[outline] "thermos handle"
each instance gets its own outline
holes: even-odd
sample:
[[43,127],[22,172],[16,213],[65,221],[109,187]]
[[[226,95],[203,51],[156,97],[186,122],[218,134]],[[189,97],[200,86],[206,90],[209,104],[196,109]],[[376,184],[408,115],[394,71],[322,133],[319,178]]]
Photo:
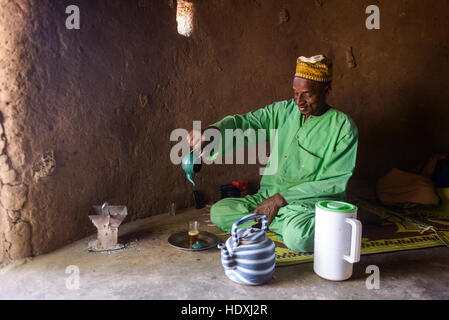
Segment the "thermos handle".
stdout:
[[268,221],[266,216],[261,214],[254,214],[254,213],[243,217],[234,223],[232,227],[231,233],[234,245],[236,247],[239,243],[239,239],[237,233],[237,229],[238,225],[239,225],[250,220],[260,218],[262,219],[262,229],[265,233],[266,232],[268,228]]
[[351,242],[350,255],[344,255],[344,259],[350,263],[355,263],[360,261],[361,238],[362,232],[362,225],[360,221],[356,219],[352,218],[346,218],[346,223],[350,224],[352,228],[351,238]]

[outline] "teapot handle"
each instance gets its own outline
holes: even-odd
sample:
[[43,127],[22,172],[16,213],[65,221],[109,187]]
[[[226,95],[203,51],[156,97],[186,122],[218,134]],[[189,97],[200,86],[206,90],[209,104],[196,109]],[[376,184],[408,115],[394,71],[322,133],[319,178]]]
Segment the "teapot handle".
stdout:
[[239,225],[250,220],[260,218],[262,219],[262,229],[265,233],[266,232],[268,228],[268,221],[266,216],[265,215],[253,213],[243,217],[234,223],[232,227],[231,233],[234,245],[236,247],[239,243],[239,239],[237,233],[237,229],[238,225]]

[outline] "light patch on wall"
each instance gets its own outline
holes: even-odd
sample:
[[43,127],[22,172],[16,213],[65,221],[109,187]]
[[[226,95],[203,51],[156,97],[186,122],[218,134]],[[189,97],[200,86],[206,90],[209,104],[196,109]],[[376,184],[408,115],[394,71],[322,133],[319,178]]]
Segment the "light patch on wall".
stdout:
[[177,0],[177,17],[176,15],[178,33],[184,36],[188,37],[192,34],[193,30],[193,20],[194,10],[193,3],[185,0]]

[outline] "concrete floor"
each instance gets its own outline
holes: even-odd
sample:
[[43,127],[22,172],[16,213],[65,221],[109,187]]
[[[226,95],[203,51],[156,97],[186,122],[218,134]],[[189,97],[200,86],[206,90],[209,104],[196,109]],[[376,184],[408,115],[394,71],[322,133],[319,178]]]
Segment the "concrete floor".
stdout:
[[[88,252],[87,247],[89,242],[96,239],[96,234],[48,254],[16,262],[0,269],[0,299],[264,299],[449,299],[449,249],[444,247],[362,256],[361,261],[354,266],[354,273],[351,279],[341,282],[334,282],[322,279],[313,272],[313,263],[308,263],[276,268],[275,277],[267,285],[252,287],[236,284],[226,278],[220,260],[220,252],[216,249],[192,253],[175,249],[168,244],[167,239],[172,232],[184,230],[188,220],[195,219],[202,221],[202,230],[219,232],[218,228],[207,225],[208,214],[206,210],[191,209],[178,212],[176,216],[161,215],[128,223],[120,227],[120,239],[128,244],[127,249],[108,253]],[[366,289],[366,280],[369,275],[365,272],[368,265],[377,265],[380,270],[380,289]],[[79,289],[69,289],[77,286],[72,269],[67,268],[73,265],[79,268]],[[228,235],[222,235],[224,240]]]

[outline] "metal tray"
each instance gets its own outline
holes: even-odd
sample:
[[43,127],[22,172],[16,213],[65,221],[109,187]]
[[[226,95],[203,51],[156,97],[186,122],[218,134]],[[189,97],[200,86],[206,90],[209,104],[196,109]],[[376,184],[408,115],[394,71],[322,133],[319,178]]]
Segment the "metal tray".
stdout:
[[205,246],[201,248],[192,248],[191,249],[187,229],[186,231],[174,233],[168,239],[169,244],[175,248],[187,251],[200,251],[209,249],[215,247],[215,249],[217,245],[221,240],[214,234],[209,232],[203,231],[199,231],[198,241]]

